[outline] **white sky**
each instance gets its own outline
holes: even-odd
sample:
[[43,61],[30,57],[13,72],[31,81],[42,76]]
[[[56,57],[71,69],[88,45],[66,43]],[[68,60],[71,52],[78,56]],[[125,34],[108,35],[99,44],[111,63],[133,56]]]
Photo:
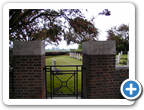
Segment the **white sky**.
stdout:
[[[95,23],[95,27],[99,29],[100,31],[99,37],[97,38],[101,41],[102,40],[106,40],[107,33],[105,32],[109,29],[114,26],[120,26],[122,24],[129,24],[129,19],[130,21],[129,15],[130,17],[129,12],[128,8],[126,11],[126,9],[118,8],[111,8],[110,10],[110,8],[107,10],[111,11],[111,15],[109,16],[100,15],[98,16],[97,15],[104,10],[103,8],[99,9],[101,8],[96,9],[96,8],[94,9],[88,9],[88,12],[84,11],[86,12],[82,12],[84,13],[86,18],[89,19],[93,16],[97,16],[97,17],[96,17],[94,21]],[[72,44],[67,46],[66,41],[62,40],[59,45],[58,47],[61,49],[76,49],[78,48],[78,44]],[[56,46],[53,45],[50,45],[46,46],[46,49],[50,48],[51,50],[51,48]]]

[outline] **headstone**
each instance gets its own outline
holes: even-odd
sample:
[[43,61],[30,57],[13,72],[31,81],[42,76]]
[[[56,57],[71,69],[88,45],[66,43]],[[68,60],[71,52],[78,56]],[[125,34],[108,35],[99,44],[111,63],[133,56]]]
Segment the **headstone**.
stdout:
[[[55,66],[56,64],[56,62],[54,58],[52,60],[52,66]],[[55,71],[56,69],[56,67],[52,67],[52,70]]]
[[119,53],[118,56],[119,56],[119,60],[118,63],[120,63],[121,55],[121,53]]
[[121,53],[119,53],[120,58],[119,56],[120,59],[121,57]]
[[121,51],[121,55],[123,55],[123,51]]
[[127,65],[129,65],[129,59],[127,62]]
[[129,59],[129,50],[128,52],[128,61]]
[[79,59],[78,52],[77,54],[77,59]]
[[120,56],[118,54],[117,59],[117,63],[121,62],[120,61]]
[[80,59],[80,53],[79,55],[79,61]]

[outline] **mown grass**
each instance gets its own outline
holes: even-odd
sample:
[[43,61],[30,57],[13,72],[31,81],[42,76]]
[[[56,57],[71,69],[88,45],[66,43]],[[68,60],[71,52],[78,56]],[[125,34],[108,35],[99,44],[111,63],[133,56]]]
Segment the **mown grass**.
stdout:
[[[117,65],[126,65],[126,64],[128,60],[127,58],[128,58],[127,54],[123,54],[120,59],[120,63]],[[117,57],[119,55],[116,55],[116,59]]]
[[[76,91],[76,87],[74,88],[74,75],[72,74],[61,74],[59,75],[53,76],[54,80],[54,91],[57,93],[73,93],[71,92],[74,91],[75,88]],[[52,65],[52,59],[53,57],[56,61],[56,65],[82,65],[82,61],[80,61],[76,59],[70,58],[71,57],[64,55],[60,55],[62,56],[47,56],[46,59],[46,65]],[[50,87],[50,74],[51,73],[47,72],[47,90],[49,94],[51,90]],[[81,72],[78,72],[78,93],[81,93]],[[76,70],[76,67],[56,67],[56,68],[61,70],[59,71],[66,70]],[[66,82],[64,81],[67,81],[67,86],[72,90],[72,91],[71,91],[66,87],[63,87],[58,90],[58,89],[61,85],[61,84],[65,86],[66,86]],[[78,69],[81,70],[80,66]],[[63,83],[60,82],[63,81]],[[75,72],[70,72],[73,73]]]

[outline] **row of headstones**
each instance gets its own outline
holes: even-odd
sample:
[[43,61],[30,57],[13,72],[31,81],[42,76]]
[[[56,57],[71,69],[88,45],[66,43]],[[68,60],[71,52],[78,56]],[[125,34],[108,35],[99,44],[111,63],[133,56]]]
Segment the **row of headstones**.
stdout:
[[[120,51],[122,52],[118,54],[116,61],[116,65],[118,65],[119,62],[120,64],[120,59],[122,54],[123,56],[123,51]],[[128,52],[128,59],[127,57],[128,61],[127,59],[127,65],[129,65],[129,50]]]
[[76,58],[74,59],[82,60],[81,57],[81,55],[77,53],[71,53],[70,51],[69,56],[72,58]]
[[[72,58],[76,58],[74,59],[83,60],[80,58],[80,54],[76,53],[71,53],[70,51],[69,56]],[[119,62],[120,64],[120,59],[122,54],[123,56],[123,51],[120,51],[122,52],[118,54],[116,61],[116,65],[118,65]],[[129,50],[128,52],[128,59],[127,57],[128,61],[127,59],[127,65],[129,65]]]

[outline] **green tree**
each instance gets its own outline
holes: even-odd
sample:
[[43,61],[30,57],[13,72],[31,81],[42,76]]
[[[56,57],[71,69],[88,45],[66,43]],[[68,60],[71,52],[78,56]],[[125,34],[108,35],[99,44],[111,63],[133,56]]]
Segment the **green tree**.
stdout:
[[43,40],[48,42],[49,43],[53,43],[58,44],[62,39],[62,35],[67,42],[67,44],[70,44],[70,42],[79,43],[83,41],[92,40],[93,40],[97,39],[98,33],[98,29],[94,27],[94,24],[90,21],[86,20],[80,9],[56,9],[58,10],[52,9],[10,9],[9,12],[9,37],[10,43],[13,41],[19,41],[38,40]]
[[114,27],[108,30],[107,33],[107,40],[116,40],[116,50],[119,51],[128,51],[129,49],[129,25],[121,24],[123,25],[117,26],[119,27]]
[[79,44],[78,49],[82,49],[82,44]]
[[[27,41],[32,40],[30,41],[37,40],[45,41],[49,44],[59,44],[59,41],[62,41],[62,35],[67,42],[67,44],[70,44],[72,42],[81,44],[83,41],[94,40],[98,39],[98,35],[99,33],[98,29],[94,26],[93,19],[95,18],[93,18],[89,21],[87,20],[81,10],[77,9],[29,9],[10,9],[9,12],[9,41],[10,45],[11,45],[13,41]],[[106,8],[103,12],[98,14],[99,15],[104,15],[108,16],[110,15],[110,11],[107,9]],[[12,60],[13,62],[12,55],[12,48],[10,48],[10,64],[12,67]]]
[[74,49],[70,49],[71,52],[74,52],[76,50]]
[[[9,12],[9,38],[10,44],[14,41],[19,41],[38,40],[43,40],[47,42],[47,43],[51,43],[58,44],[62,39],[61,37],[62,35],[67,42],[67,44],[70,44],[70,42],[79,43],[84,42],[82,41],[94,40],[98,39],[98,29],[94,26],[93,19],[95,18],[92,18],[89,22],[87,19],[86,20],[84,15],[80,9],[10,9]],[[96,16],[101,15],[110,16],[111,14],[109,10],[107,9],[106,9],[102,12],[101,12]]]

